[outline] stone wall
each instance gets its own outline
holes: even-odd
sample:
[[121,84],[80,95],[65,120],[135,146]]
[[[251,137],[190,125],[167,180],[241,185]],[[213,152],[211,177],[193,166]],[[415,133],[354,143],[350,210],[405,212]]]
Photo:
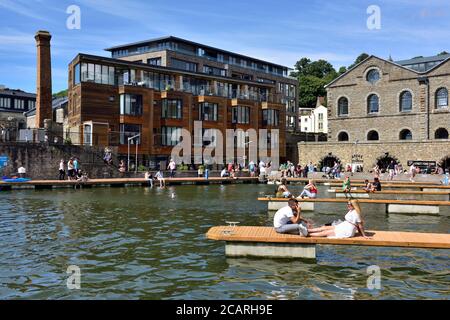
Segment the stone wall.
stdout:
[[415,141],[390,142],[361,142],[357,144],[349,142],[344,142],[306,143],[302,142],[298,144],[299,152],[299,160],[301,164],[305,164],[311,161],[315,164],[319,164],[321,160],[328,156],[336,157],[344,165],[352,163],[352,156],[356,155],[360,155],[359,160],[361,160],[365,171],[371,170],[376,163],[378,158],[385,156],[386,152],[391,157],[395,158],[402,164],[405,169],[409,160],[435,161],[439,162],[450,155],[450,140],[444,140],[442,141],[414,142]]
[[10,142],[12,143],[0,143],[0,156],[8,156],[8,161],[7,166],[1,169],[1,176],[9,176],[17,173],[19,167],[23,165],[27,171],[27,176],[33,179],[58,179],[59,162],[62,158],[67,162],[70,157],[79,157],[82,170],[87,171],[90,178],[101,178],[114,177],[118,175],[117,168],[105,165],[102,159],[103,154],[103,150],[98,148],[74,146],[62,145],[49,145],[44,143],[40,144]]

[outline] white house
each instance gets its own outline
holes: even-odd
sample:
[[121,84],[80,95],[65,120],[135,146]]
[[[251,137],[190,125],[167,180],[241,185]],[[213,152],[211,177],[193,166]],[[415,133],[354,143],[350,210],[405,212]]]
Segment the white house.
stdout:
[[328,133],[328,112],[327,108],[323,105],[324,103],[324,97],[318,97],[317,101],[316,108],[312,109],[305,109],[301,110],[302,115],[300,117],[300,124],[301,132],[316,133]]

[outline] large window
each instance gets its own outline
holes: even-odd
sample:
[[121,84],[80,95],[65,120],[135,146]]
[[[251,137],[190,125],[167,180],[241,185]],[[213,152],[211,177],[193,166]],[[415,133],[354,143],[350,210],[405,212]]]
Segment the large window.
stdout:
[[147,59],[147,64],[151,65],[160,66],[161,66],[161,61],[162,61],[161,57],[156,57],[158,58],[153,58]]
[[367,136],[367,140],[371,141],[375,141],[379,140],[379,135],[377,131],[373,130],[369,132]]
[[226,70],[224,69],[213,67],[205,65],[203,67],[203,73],[210,74],[210,75],[225,76],[226,74]]
[[28,103],[28,110],[36,109],[35,108],[36,106],[36,102],[31,100],[29,100]]
[[80,83],[80,78],[81,80],[80,75],[81,77],[80,70],[80,65],[79,63],[75,65],[74,72],[74,84],[76,85]]
[[344,116],[348,115],[348,99],[344,97],[341,97],[338,101],[338,116]]
[[374,113],[378,113],[379,111],[379,99],[377,95],[375,94],[373,94],[368,97],[368,112],[369,114]]
[[367,74],[367,81],[371,83],[371,84],[375,84],[380,78],[380,74],[378,70],[376,69],[371,69]]
[[0,97],[0,108],[11,108],[11,99],[9,98],[4,97]]
[[218,119],[218,104],[214,103],[212,103],[204,102],[199,105],[199,120],[204,121],[217,121]]
[[403,112],[410,112],[412,109],[412,96],[411,92],[407,91],[405,91],[401,93],[400,98],[400,111]]
[[400,132],[400,140],[412,140],[412,134],[410,130],[406,129],[405,129]]
[[[94,82],[100,84],[115,85],[115,71],[114,67],[88,63],[81,63],[81,82]],[[80,70],[79,65],[76,65],[74,69],[74,83],[77,84],[79,80],[79,76]]]
[[171,58],[171,67],[182,70],[194,72],[197,72],[197,64],[195,63],[190,62],[173,58]]
[[162,140],[161,142],[163,146],[175,146],[180,142],[181,138],[181,127],[162,127]]
[[447,139],[449,138],[449,134],[447,130],[444,128],[440,128],[436,130],[435,135],[435,139]]
[[444,108],[448,107],[448,90],[445,88],[441,88],[437,90],[436,95],[436,108]]
[[165,119],[182,119],[182,100],[178,99],[163,99],[162,102],[162,118]]
[[21,99],[14,99],[14,108],[18,110],[24,110],[25,108],[25,100]]
[[239,106],[237,107],[233,107],[232,110],[232,123],[235,124],[250,124],[250,109],[249,107],[245,107]]
[[262,118],[263,126],[279,126],[279,110],[271,109],[264,109],[266,110],[262,110]]
[[[128,144],[128,138],[134,137],[135,136],[141,133],[141,127],[140,125],[128,124],[120,124],[120,144]],[[139,137],[130,141],[130,144],[140,144],[141,138]]]
[[141,116],[142,114],[142,95],[122,94],[120,97],[120,114],[123,115]]

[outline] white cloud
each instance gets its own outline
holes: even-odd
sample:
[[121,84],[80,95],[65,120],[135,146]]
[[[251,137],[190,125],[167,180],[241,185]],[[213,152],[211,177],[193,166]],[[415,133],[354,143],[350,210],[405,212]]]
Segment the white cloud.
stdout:
[[44,21],[49,21],[48,19],[37,13],[36,14],[36,10],[32,10],[33,6],[30,6],[30,1],[26,1],[16,0],[15,1],[9,0],[0,0],[0,7],[2,7],[7,10],[11,11],[17,14],[31,18]]

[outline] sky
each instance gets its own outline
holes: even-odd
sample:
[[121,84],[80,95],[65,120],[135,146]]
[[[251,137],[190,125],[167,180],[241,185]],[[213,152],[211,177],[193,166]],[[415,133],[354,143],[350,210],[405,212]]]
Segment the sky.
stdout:
[[[171,35],[291,67],[304,56],[313,60],[324,59],[332,63],[335,68],[352,64],[356,57],[363,52],[385,58],[391,56],[395,60],[408,59],[417,56],[431,56],[450,49],[450,1],[446,0],[281,0],[148,0],[144,1],[136,0],[0,0],[0,83],[6,87],[36,92],[36,50],[34,36],[37,30],[48,30],[52,35],[52,75],[53,93],[67,88],[68,63],[79,53],[110,56],[104,49],[112,46]],[[77,5],[81,11],[80,29],[68,29],[66,23],[70,15],[66,12],[70,5]],[[373,22],[373,11],[367,12],[371,4],[380,8],[380,29],[368,28],[368,20]]]

